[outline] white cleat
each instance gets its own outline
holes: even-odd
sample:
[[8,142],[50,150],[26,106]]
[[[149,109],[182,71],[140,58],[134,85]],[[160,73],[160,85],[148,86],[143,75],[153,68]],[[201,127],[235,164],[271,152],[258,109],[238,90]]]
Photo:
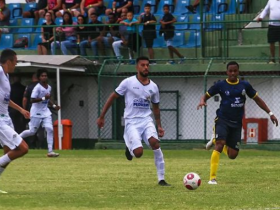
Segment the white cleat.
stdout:
[[47,157],[58,157],[59,155],[59,153],[56,153],[52,151],[53,152],[49,152],[47,155]]
[[6,193],[8,192],[0,190],[0,193],[4,194],[8,194]]
[[209,181],[208,184],[215,185],[217,185],[217,181],[214,179],[213,179]]
[[207,142],[206,146],[206,150],[210,150],[210,148],[211,148],[213,144],[213,140],[215,139],[215,134],[212,134],[211,139]]

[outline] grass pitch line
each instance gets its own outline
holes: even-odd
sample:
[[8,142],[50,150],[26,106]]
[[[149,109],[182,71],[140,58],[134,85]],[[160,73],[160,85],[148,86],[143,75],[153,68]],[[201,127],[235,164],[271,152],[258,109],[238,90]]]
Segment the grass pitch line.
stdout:
[[0,190],[0,193],[5,194],[9,193],[8,192]]

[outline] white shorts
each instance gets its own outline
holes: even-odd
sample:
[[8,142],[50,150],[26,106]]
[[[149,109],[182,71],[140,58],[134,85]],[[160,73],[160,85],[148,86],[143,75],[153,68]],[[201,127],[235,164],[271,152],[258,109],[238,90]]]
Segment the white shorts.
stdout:
[[147,118],[127,119],[125,121],[124,137],[125,143],[131,153],[135,148],[143,147],[143,146],[141,142],[143,140],[150,149],[151,147],[148,140],[152,137],[159,139],[158,136],[153,120],[151,117],[147,117]]
[[52,128],[53,128],[52,117],[50,116],[44,118],[32,117],[31,118],[29,124],[29,130],[33,130],[35,132],[38,130],[41,125],[43,126],[41,127],[47,128],[45,127]]
[[14,127],[11,118],[7,116],[3,117],[1,115],[0,120],[0,144],[3,146],[1,147],[6,146],[12,150],[14,149],[20,145],[22,141],[22,139],[19,135],[14,129]]

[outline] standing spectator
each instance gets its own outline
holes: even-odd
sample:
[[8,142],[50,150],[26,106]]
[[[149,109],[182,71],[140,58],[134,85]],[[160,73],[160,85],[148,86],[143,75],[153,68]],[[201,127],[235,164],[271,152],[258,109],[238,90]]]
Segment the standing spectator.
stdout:
[[175,53],[181,59],[178,63],[180,64],[184,62],[186,58],[181,54],[179,52],[176,48],[171,45],[173,44],[172,42],[173,40],[175,27],[173,25],[176,21],[176,20],[173,15],[169,12],[169,5],[164,5],[163,7],[164,15],[162,19],[160,20],[161,26],[160,31],[160,35],[164,34],[164,38],[169,51],[170,57],[173,60],[168,61],[167,64],[175,64],[174,58],[173,54]]
[[[191,5],[186,6],[187,9],[193,13],[196,13],[196,10],[200,3],[200,0],[195,0],[195,2]],[[208,0],[206,11],[208,12],[210,9],[212,2],[212,0]]]
[[45,17],[46,22],[41,25],[45,26],[46,25],[50,27],[42,27],[41,30],[42,37],[42,41],[40,44],[39,42],[37,48],[38,52],[38,55],[47,55],[50,48],[50,46],[54,39],[54,28],[55,24],[52,19],[51,14],[52,13],[46,12]]
[[[63,17],[63,22],[61,27],[57,27],[56,30],[56,32],[60,34],[61,36],[65,36],[65,39],[65,40],[61,41],[52,42],[51,45],[52,56],[53,55],[55,55],[55,49],[56,47],[60,47],[63,54],[66,55],[68,54],[68,49],[73,55],[77,54],[76,49],[77,46],[76,41],[77,40],[76,33],[76,27],[73,26],[77,24],[75,23],[73,23],[72,17],[70,12],[66,11],[68,12],[64,12]],[[65,27],[62,25],[74,25],[69,27]],[[64,39],[64,38],[60,38],[63,39]]]
[[95,14],[99,15],[103,13],[103,0],[82,0],[80,6],[80,11],[81,15],[86,16],[84,17],[90,16],[91,13],[97,13]]
[[4,28],[1,26],[9,26],[10,15],[10,11],[5,5],[5,0],[0,0],[0,39],[3,32],[4,33],[9,33],[9,28]]
[[[16,104],[21,107],[22,107],[22,102],[25,89],[25,86],[21,84],[21,78],[18,76],[14,76],[13,79],[14,82],[13,83],[11,86],[10,100],[11,100]],[[17,133],[21,133],[24,129],[25,131],[25,119],[19,111],[11,108],[10,106],[9,108],[9,114],[12,120],[15,130]]]
[[71,15],[77,17],[79,14],[79,12],[81,0],[62,0],[62,9],[57,12],[56,13],[56,17],[62,17],[65,11],[67,11],[71,13]]
[[143,23],[144,24],[142,34],[144,40],[148,49],[149,56],[151,60],[150,61],[150,65],[156,64],[157,63],[153,60],[154,58],[153,42],[156,37],[156,26],[154,23],[158,22],[153,14],[151,14],[151,5],[147,3],[146,5],[145,3],[144,9],[145,13],[140,15],[139,18],[139,23]]
[[280,10],[280,1],[278,0],[269,0],[266,6],[258,18],[258,21],[262,21],[265,16],[269,13],[269,20],[279,20],[277,21],[271,21],[269,22],[267,38],[268,38],[268,42],[270,45],[271,60],[270,60],[269,64],[274,64],[276,63],[275,56],[275,43],[278,42],[279,42],[279,57],[280,55]]
[[106,15],[110,14],[111,13],[117,13],[118,15],[118,16],[122,13],[133,12],[133,0],[114,0],[112,4],[112,8],[107,9],[105,13],[106,13]]
[[[93,51],[93,54],[96,58],[98,55],[97,44],[97,40],[101,35],[102,30],[103,32],[103,26],[95,26],[98,24],[102,24],[102,22],[98,21],[98,17],[96,13],[91,13],[90,18],[91,20],[89,24],[93,24],[93,26],[81,27],[82,26],[77,27],[77,44],[79,45],[80,49],[80,54],[83,56],[87,56],[86,49],[91,47]],[[79,24],[85,24],[81,22],[83,22],[85,18],[81,15],[79,15],[78,18]]]
[[[24,12],[23,13],[23,18],[34,18],[35,20],[35,24],[37,24],[39,19],[39,11],[42,10],[47,7],[47,0],[39,0],[36,6],[36,8],[32,8],[31,10]],[[34,1],[28,1],[31,2],[36,2]]]
[[108,15],[109,22],[106,22],[106,26],[103,29],[102,36],[98,37],[98,48],[100,51],[102,56],[106,56],[105,49],[106,48],[112,48],[112,44],[115,40],[116,41],[120,40],[119,27],[118,25],[110,25],[113,24],[117,24],[118,19],[116,15],[113,13],[112,13]]
[[56,12],[58,12],[61,8],[61,4],[62,4],[61,0],[47,0],[47,6],[44,8],[40,10],[39,11],[39,17],[42,18],[43,18],[46,12],[50,12],[52,15],[52,19],[55,20],[55,16]]

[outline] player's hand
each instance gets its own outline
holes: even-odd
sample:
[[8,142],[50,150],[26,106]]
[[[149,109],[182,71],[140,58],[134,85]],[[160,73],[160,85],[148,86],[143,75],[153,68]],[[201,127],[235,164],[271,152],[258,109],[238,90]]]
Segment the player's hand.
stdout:
[[23,109],[20,111],[21,113],[25,118],[26,119],[30,119],[30,113],[26,110]]
[[277,126],[278,126],[278,122],[277,118],[273,115],[271,116],[270,117],[270,118],[274,125],[275,124]]
[[104,118],[99,117],[96,122],[99,128],[103,128],[104,126]]
[[46,99],[50,99],[50,94],[46,94],[45,97]]
[[197,107],[197,110],[202,109],[203,106],[207,106],[207,103],[203,101],[202,103],[201,101]]
[[163,137],[164,136],[164,132],[165,132],[163,128],[159,126],[158,127],[158,133],[159,137]]
[[57,111],[60,110],[61,107],[57,105],[56,106],[54,109]]
[[263,19],[262,18],[258,18],[257,21],[257,22],[261,22]]

